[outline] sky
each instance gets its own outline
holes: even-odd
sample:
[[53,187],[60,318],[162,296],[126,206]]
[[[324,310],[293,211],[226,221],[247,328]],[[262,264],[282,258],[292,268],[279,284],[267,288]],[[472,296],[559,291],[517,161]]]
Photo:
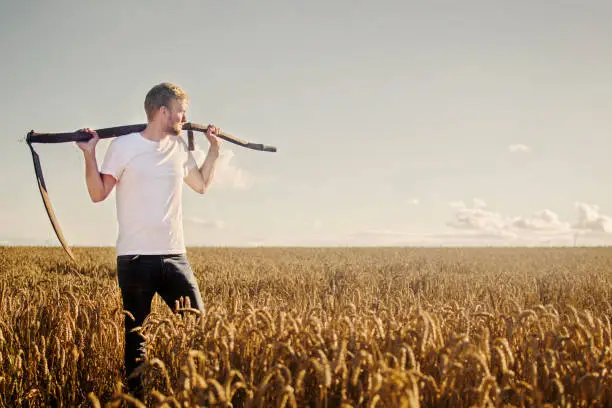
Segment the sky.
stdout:
[[[0,121],[4,144],[0,152],[0,245],[59,245],[37,190],[30,152],[24,140],[28,131],[61,132],[147,122],[142,104],[147,91],[158,82],[169,81],[180,85],[190,94],[189,121],[202,124],[212,123],[241,139],[277,146],[277,153],[253,151],[224,142],[213,186],[202,196],[185,186],[183,200],[185,236],[187,246],[405,246],[492,246],[607,245],[612,243],[612,194],[610,190],[612,140],[612,55],[608,41],[612,36],[612,3],[605,1],[345,1],[104,1],[0,1],[0,90]],[[36,144],[54,211],[70,245],[115,246],[117,230],[114,192],[102,203],[92,203],[87,192],[83,155],[74,143]],[[204,135],[196,133],[199,165],[208,147]],[[99,142],[96,156],[101,164],[110,140]]]

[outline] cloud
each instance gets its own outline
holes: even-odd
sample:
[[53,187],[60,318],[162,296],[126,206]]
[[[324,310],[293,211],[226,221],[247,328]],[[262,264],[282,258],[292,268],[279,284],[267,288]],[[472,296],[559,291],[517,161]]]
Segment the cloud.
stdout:
[[479,232],[483,235],[490,237],[515,237],[514,233],[508,229],[508,222],[507,218],[496,212],[485,210],[486,204],[482,199],[475,198],[473,201],[473,207],[469,208],[461,201],[451,203],[451,207],[455,207],[455,219],[446,223],[446,225],[454,229],[475,231]]
[[420,200],[417,198],[412,198],[407,201],[408,204],[414,205],[418,205],[420,204]]
[[185,219],[185,223],[197,226],[201,228],[212,229],[217,229],[217,230],[225,228],[225,223],[220,220],[206,220],[196,217],[189,217]]
[[508,147],[508,150],[512,153],[527,153],[531,152],[531,148],[529,146],[522,144],[513,144]]
[[539,211],[538,211],[531,215],[526,217],[515,217],[511,222],[511,226],[518,229],[532,231],[556,232],[561,233],[570,232],[570,223],[561,221],[556,213],[548,209],[544,209]]
[[359,247],[390,246],[445,247],[476,247],[533,246],[612,245],[612,217],[602,214],[596,204],[576,203],[578,221],[573,224],[560,218],[558,214],[549,209],[542,209],[527,215],[510,216],[490,209],[484,200],[475,197],[469,207],[462,200],[449,203],[454,210],[452,220],[446,223],[447,230],[427,232],[396,229],[378,229],[374,228],[332,233],[326,230],[324,222],[315,232],[302,234],[268,237],[250,237],[248,245],[277,246],[355,246]]
[[[241,168],[236,164],[234,159],[235,153],[229,149],[222,149],[221,151],[216,165],[212,188],[216,186],[245,190],[251,188],[255,180],[253,176],[245,170]],[[197,163],[201,165],[204,161],[207,153],[200,149],[196,149],[193,153]]]
[[560,219],[557,213],[549,209],[542,209],[526,216],[509,216],[487,209],[484,201],[474,198],[472,207],[468,207],[461,201],[450,202],[450,206],[455,209],[454,219],[445,224],[455,230],[436,235],[440,237],[453,238],[465,237],[471,239],[478,238],[489,239],[499,237],[515,243],[562,243],[566,245],[574,242],[579,235],[583,244],[585,239],[591,239],[589,243],[598,245],[612,243],[612,217],[601,213],[597,205],[580,202],[574,203],[577,210],[577,221],[573,223]]
[[541,209],[527,216],[509,216],[487,209],[487,205],[482,199],[474,198],[472,207],[468,207],[462,201],[449,203],[455,210],[454,219],[445,224],[455,231],[445,235],[450,238],[459,238],[463,236],[470,238],[505,239],[517,242],[522,241],[535,241],[540,242],[555,239],[570,239],[574,232],[568,222],[562,221],[556,213],[549,209]]
[[612,217],[606,215],[600,214],[600,210],[598,205],[584,203],[582,202],[576,202],[575,205],[578,211],[578,220],[573,226],[574,229],[580,232],[588,232],[605,233],[607,234],[612,233]]
[[482,198],[473,198],[469,205],[462,201],[451,202],[452,218],[448,222],[442,225],[445,229],[430,231],[421,231],[398,228],[367,228],[344,231],[332,231],[324,219],[313,218],[304,224],[304,230],[255,235],[241,234],[231,228],[224,228],[221,222],[203,220],[191,218],[192,222],[212,228],[223,228],[223,231],[207,234],[199,234],[191,240],[195,244],[263,246],[360,247],[392,246],[437,247],[481,247],[538,246],[607,245],[612,244],[612,217],[602,214],[596,205],[581,203],[577,203],[577,221],[573,224],[563,219],[553,210],[546,208],[524,215],[509,215],[491,208]]

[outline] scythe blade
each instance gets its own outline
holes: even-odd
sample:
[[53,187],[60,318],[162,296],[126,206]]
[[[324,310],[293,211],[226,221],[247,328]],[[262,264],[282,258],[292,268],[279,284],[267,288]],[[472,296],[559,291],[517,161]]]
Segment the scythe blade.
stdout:
[[44,205],[54,230],[62,246],[71,259],[76,262],[76,258],[67,243],[64,237],[56,217],[49,198],[43,175],[39,156],[30,142],[28,145],[31,150],[37,183]]

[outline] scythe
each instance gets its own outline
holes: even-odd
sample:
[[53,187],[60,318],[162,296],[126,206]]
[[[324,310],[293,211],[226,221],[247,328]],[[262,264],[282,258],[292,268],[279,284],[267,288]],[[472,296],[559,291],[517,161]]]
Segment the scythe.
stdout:
[[[31,150],[37,184],[47,213],[54,230],[62,246],[70,258],[76,262],[76,259],[63,234],[56,216],[53,210],[43,175],[39,154],[34,150],[33,143],[58,143],[84,141],[90,140],[92,136],[88,133],[76,131],[77,132],[53,133],[37,133],[32,130],[27,134],[26,142]],[[146,124],[137,124],[97,129],[96,131],[100,139],[118,137],[132,133],[142,131],[146,128]],[[221,132],[216,136],[222,139],[242,147],[260,151],[271,152],[277,152],[276,147],[245,141],[225,132]],[[188,132],[188,149],[194,151],[194,142],[193,131],[205,133],[209,127],[193,123],[185,123],[182,128]]]

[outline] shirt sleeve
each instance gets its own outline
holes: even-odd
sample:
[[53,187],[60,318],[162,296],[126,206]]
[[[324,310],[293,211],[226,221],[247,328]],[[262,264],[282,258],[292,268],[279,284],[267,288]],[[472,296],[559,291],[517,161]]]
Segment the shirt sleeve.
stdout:
[[126,164],[125,155],[121,150],[118,143],[117,144],[118,139],[114,139],[110,144],[103,161],[100,172],[106,174],[113,176],[118,182],[121,177]]

